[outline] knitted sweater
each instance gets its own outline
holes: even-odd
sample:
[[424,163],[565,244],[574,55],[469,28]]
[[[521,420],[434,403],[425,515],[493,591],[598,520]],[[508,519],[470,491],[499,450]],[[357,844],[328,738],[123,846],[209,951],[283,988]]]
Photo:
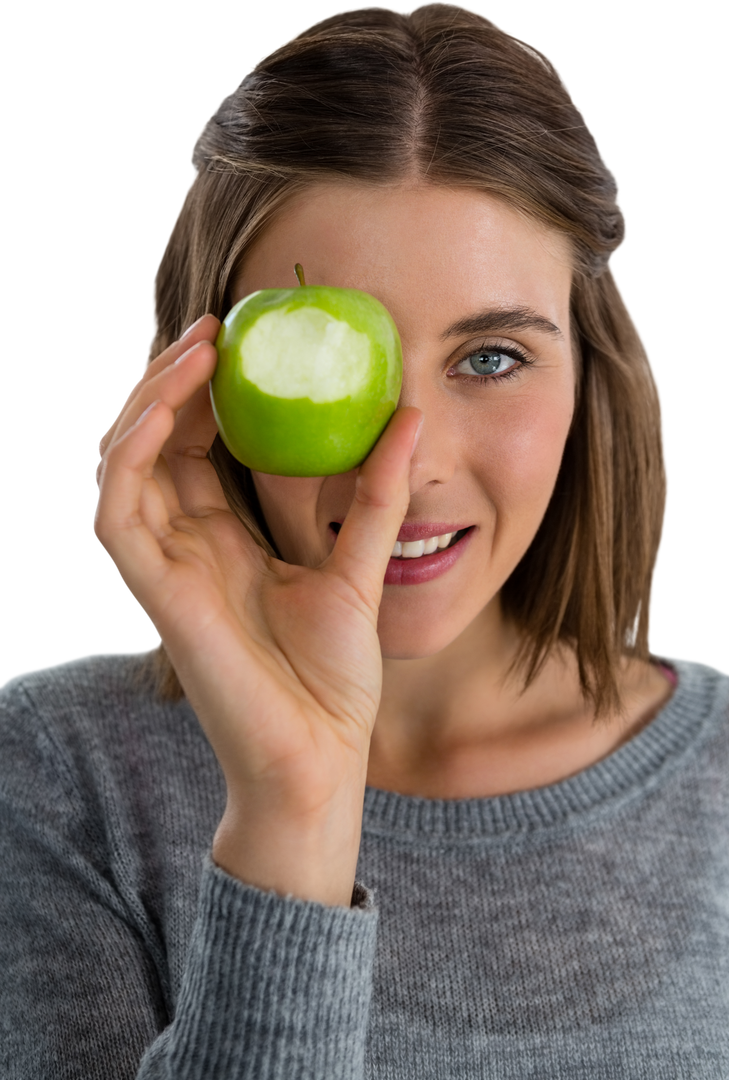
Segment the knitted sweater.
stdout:
[[208,852],[224,806],[224,781],[217,762],[189,704],[159,702],[141,677],[140,657],[94,658],[13,681],[0,696],[0,1076],[7,1080],[174,1080],[472,1080],[616,1080],[729,1079],[729,678],[698,664],[675,663],[679,686],[659,716],[615,752],[567,780],[534,790],[485,799],[430,800],[367,788],[358,874],[351,908],[325,906],[248,887],[213,865]]

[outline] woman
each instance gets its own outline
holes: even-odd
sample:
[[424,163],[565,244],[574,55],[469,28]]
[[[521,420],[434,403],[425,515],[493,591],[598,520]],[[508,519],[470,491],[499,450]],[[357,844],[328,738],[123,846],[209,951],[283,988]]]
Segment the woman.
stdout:
[[[549,62],[477,16],[435,4],[407,16],[368,10],[326,20],[262,63],[211,119],[196,148],[197,175],[158,273],[155,357],[102,443],[97,533],[161,633],[157,658],[100,658],[18,681],[5,691],[3,727],[7,950],[6,1071],[13,1076],[264,1077],[729,1076],[728,678],[695,664],[657,662],[647,650],[647,611],[664,498],[657,400],[647,361],[606,265],[623,232],[612,179]],[[294,262],[303,262],[309,283],[359,288],[378,296],[395,318],[405,349],[402,405],[362,468],[340,476],[306,479],[252,473],[232,460],[217,437],[208,397],[219,320],[238,299],[259,288],[291,286]]]

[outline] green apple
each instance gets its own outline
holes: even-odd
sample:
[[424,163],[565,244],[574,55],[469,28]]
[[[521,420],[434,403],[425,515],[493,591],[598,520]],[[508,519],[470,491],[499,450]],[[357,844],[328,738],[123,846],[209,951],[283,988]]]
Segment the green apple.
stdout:
[[256,471],[293,476],[323,476],[345,472],[362,463],[376,442],[397,405],[402,381],[402,353],[398,332],[390,313],[372,296],[359,290],[305,285],[298,263],[299,288],[262,290],[250,294],[233,307],[223,323],[216,344],[219,360],[210,385],[212,408],[223,441],[235,458]]

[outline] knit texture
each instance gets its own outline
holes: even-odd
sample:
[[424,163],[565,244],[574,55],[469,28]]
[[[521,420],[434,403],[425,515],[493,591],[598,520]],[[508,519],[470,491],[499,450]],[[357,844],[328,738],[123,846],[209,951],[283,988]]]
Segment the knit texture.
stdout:
[[179,1080],[484,1080],[623,1080],[729,1080],[729,678],[700,665],[677,662],[678,688],[660,715],[614,753],[564,782],[489,799],[427,800],[367,788],[361,849],[352,907],[334,908],[245,886],[214,865],[208,852],[225,803],[224,777],[189,704],[159,702],[144,679],[145,663],[141,657],[101,657],[14,680],[0,697],[0,1074],[9,1080]]

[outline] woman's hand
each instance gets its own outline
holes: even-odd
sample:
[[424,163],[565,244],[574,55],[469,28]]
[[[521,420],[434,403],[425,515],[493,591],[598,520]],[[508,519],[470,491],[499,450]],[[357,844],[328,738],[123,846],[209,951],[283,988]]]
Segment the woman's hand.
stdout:
[[409,502],[409,462],[419,430],[420,414],[412,408],[398,411],[358,474],[353,502],[330,555],[317,569],[290,565],[266,555],[230,510],[207,452],[216,434],[207,385],[215,367],[218,320],[206,315],[151,364],[102,443],[96,530],[129,587],[155,623],[185,691],[220,762],[227,783],[228,803],[212,849],[218,865],[251,884],[325,902],[349,905],[358,854],[369,742],[380,700],[382,664],[376,627],[385,569]]

